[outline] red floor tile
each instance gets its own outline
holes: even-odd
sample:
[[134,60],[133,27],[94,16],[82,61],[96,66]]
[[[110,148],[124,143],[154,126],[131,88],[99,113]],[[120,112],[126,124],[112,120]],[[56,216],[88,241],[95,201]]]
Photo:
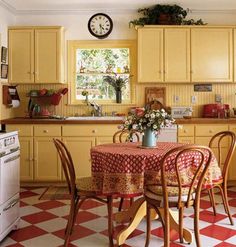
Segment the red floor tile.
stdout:
[[19,243],[14,243],[16,244],[7,245],[7,247],[25,247]]
[[24,198],[35,196],[39,195],[38,194],[31,191],[23,191],[25,192],[20,192],[20,197],[21,199]]
[[236,207],[236,199],[233,199],[229,200],[229,205],[233,207]]
[[200,230],[200,234],[202,234],[209,237],[217,239],[222,241],[227,240],[227,239],[236,235],[236,230],[232,230],[228,228],[223,227],[215,225],[211,225],[205,228]]
[[[77,215],[76,222],[78,224],[88,221],[101,217],[97,215],[89,212],[84,211],[80,211]],[[62,218],[68,219],[69,216],[68,215]]]
[[202,209],[206,209],[211,208],[211,203],[210,202],[205,200],[201,200],[200,203],[200,208]]
[[[213,211],[205,210],[204,210],[200,212],[199,217],[200,220],[211,223],[217,223],[219,221],[224,220],[222,219],[227,218],[227,216],[222,214],[217,213],[216,216],[214,216]],[[192,218],[194,218],[194,215],[191,215]]]
[[36,224],[41,222],[49,220],[58,217],[48,212],[44,211],[41,212],[37,212],[39,213],[32,214],[25,216],[22,217],[22,219],[32,224]]
[[39,204],[34,204],[34,207],[37,207],[43,210],[47,210],[58,207],[65,205],[64,203],[58,201],[52,200],[53,201],[49,201],[38,203]]
[[[79,225],[75,225],[73,229],[72,236],[71,234],[70,241],[71,241],[82,238],[86,237],[95,233],[97,232],[94,231]],[[65,230],[64,229],[51,233],[54,234],[56,236],[61,238],[64,239],[65,234]]]
[[19,229],[16,231],[12,231],[9,236],[14,240],[18,242],[19,242],[36,237],[40,236],[41,235],[47,234],[47,232],[33,225],[31,225],[24,228]]
[[86,210],[100,206],[104,205],[104,204],[95,200],[88,200],[90,199],[87,200],[82,204],[81,209]]
[[219,244],[214,247],[235,247],[236,245],[236,244],[232,244],[224,242],[223,242]]
[[29,205],[25,203],[26,202],[20,201],[20,207],[23,207]]
[[[156,236],[160,238],[164,238],[164,235],[163,228],[161,227],[154,229],[151,231],[151,234]],[[170,235],[170,239],[171,241],[175,241],[175,240],[179,239],[179,235],[175,230],[171,230]]]

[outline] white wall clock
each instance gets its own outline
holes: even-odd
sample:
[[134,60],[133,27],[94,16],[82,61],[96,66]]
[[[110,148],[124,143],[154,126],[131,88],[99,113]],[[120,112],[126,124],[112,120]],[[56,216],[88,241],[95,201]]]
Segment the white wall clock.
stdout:
[[110,34],[113,28],[113,23],[111,18],[107,15],[103,13],[97,13],[90,18],[88,22],[88,29],[91,34],[96,37],[100,39],[104,39],[105,38]]

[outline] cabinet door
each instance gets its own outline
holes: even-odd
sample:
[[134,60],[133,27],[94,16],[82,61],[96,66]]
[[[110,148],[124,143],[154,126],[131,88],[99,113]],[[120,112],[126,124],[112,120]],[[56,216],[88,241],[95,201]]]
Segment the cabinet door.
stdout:
[[99,136],[101,137],[97,137],[96,140],[96,145],[106,144],[111,143],[113,143],[113,137],[111,136]]
[[33,138],[29,137],[21,137],[19,138],[20,144],[20,180],[23,181],[32,181],[33,179]]
[[[236,180],[236,164],[235,166],[236,162],[236,148],[235,150],[230,164],[229,171],[229,180]],[[229,125],[229,130],[235,133],[236,135],[236,125]]]
[[[61,180],[61,165],[59,161],[59,156],[58,156],[56,148],[53,142],[52,137],[51,138],[47,137],[35,137],[34,140],[34,169],[35,167],[34,175],[36,181],[57,181]],[[60,139],[60,137],[53,137],[56,138]]]
[[12,82],[17,83],[30,83],[34,82],[34,30],[32,29],[24,29],[22,30],[9,30],[9,39],[8,43],[9,51],[9,82],[12,83]]
[[82,177],[91,176],[91,165],[90,150],[94,145],[95,147],[95,138],[93,137],[64,137],[63,140],[66,144],[71,154],[74,164],[75,167],[76,177]]
[[60,73],[61,53],[60,49],[61,45],[60,34],[60,30],[58,29],[36,29],[35,32],[35,82],[39,82],[52,83],[60,82]]
[[232,28],[191,28],[191,44],[192,74],[192,82],[232,82]]
[[142,28],[138,29],[138,82],[163,82],[163,29],[161,28]]
[[164,55],[165,61],[164,72],[165,82],[190,82],[190,28],[166,28],[164,35]]

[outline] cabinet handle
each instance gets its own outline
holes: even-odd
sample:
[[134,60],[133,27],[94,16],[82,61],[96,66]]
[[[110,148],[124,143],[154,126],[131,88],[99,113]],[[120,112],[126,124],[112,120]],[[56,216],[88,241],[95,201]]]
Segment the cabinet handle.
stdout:
[[97,133],[97,130],[92,130],[92,133]]
[[32,72],[30,71],[28,71],[27,74],[32,74]]
[[47,130],[43,130],[44,133],[48,133],[50,131]]

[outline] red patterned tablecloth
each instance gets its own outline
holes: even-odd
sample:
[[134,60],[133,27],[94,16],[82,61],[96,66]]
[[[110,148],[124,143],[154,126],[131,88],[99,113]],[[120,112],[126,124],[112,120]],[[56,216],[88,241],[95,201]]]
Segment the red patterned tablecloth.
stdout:
[[[171,149],[186,144],[162,142],[159,142],[156,148],[150,149],[146,149],[140,148],[140,143],[116,143],[99,145],[91,149],[92,171],[92,175],[95,188],[94,189],[105,194],[115,194],[125,196],[132,196],[143,192],[144,184],[149,183],[158,183],[160,180],[160,162],[165,153]],[[221,171],[214,156],[213,155],[209,171],[208,170],[206,185],[210,185],[214,181],[221,179]],[[187,182],[189,174],[195,172],[196,168],[193,164],[193,156],[189,157],[186,156],[180,170],[182,171],[183,180]],[[165,167],[168,171],[168,176],[167,180],[172,181],[173,185],[175,182],[175,176],[174,167],[170,159]],[[197,160],[196,154],[194,157]]]

